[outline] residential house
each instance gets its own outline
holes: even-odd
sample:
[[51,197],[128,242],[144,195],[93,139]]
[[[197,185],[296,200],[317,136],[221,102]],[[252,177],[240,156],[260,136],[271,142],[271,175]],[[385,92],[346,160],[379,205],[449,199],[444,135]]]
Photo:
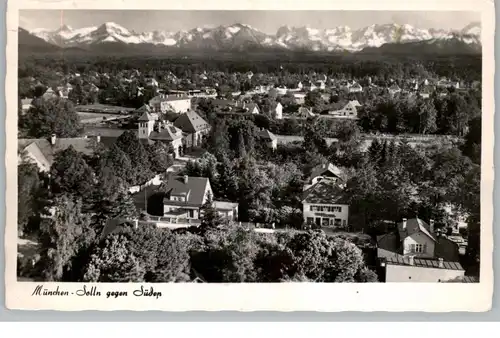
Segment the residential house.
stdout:
[[325,81],[321,80],[317,80],[319,81],[316,81],[314,85],[316,88],[317,89],[321,90],[325,90],[326,86],[325,85]]
[[89,90],[91,93],[95,93],[99,92],[99,88],[93,83],[91,83],[90,86]]
[[[173,148],[175,157],[180,157],[183,153],[183,134],[181,130],[168,121],[159,121],[157,115],[147,112],[148,108],[143,108],[146,110],[138,120],[138,139],[149,142],[161,142],[167,144],[171,144]],[[148,107],[147,105],[142,107]]]
[[40,171],[49,172],[50,168],[53,163],[55,154],[60,151],[73,147],[77,151],[90,156],[93,154],[95,149],[94,144],[100,141],[99,137],[95,138],[89,138],[85,137],[77,138],[59,138],[55,135],[53,135],[48,139],[43,138],[37,139],[18,139],[18,150],[22,155],[17,159],[20,161],[24,158],[37,165]]
[[184,151],[189,148],[201,146],[203,140],[208,134],[210,130],[210,125],[201,117],[197,113],[193,111],[189,111],[182,114],[174,121],[174,126],[180,129],[184,133],[183,144]]
[[314,117],[315,115],[309,108],[305,107],[299,107],[297,115],[297,117],[304,118]]
[[333,109],[328,112],[328,116],[330,117],[343,118],[356,119],[358,114],[357,109],[360,105],[358,101],[357,100],[353,100],[346,103],[344,102],[338,102],[335,104],[333,104]]
[[208,178],[202,177],[197,177],[182,176],[178,177],[170,177],[166,183],[164,188],[165,194],[163,200],[163,217],[170,217],[172,223],[182,222],[186,220],[199,220],[202,206],[206,203],[213,194],[210,183]]
[[433,87],[429,85],[426,85],[420,88],[422,89],[419,92],[419,96],[423,98],[429,98],[434,90],[434,88]]
[[307,177],[306,184],[303,189],[306,190],[322,180],[326,180],[335,182],[337,184],[341,187],[345,186],[345,182],[344,173],[340,169],[333,164],[329,163],[330,164],[324,164],[314,167],[311,171]]
[[27,112],[32,106],[33,99],[29,98],[26,98],[21,100],[21,108],[22,112]]
[[458,261],[458,245],[434,230],[434,221],[430,219],[429,224],[418,218],[409,219],[405,218],[397,224],[394,230],[377,238],[377,255],[379,262],[379,275],[384,282],[444,282],[464,277],[464,270]]
[[436,83],[436,87],[443,89],[450,88],[456,88],[456,89],[460,88],[460,86],[459,82],[446,79],[441,79]]
[[302,201],[304,222],[309,225],[313,225],[327,227],[340,227],[344,228],[348,226],[349,206],[345,201],[343,189],[333,180],[324,179],[316,183],[304,191]]
[[269,112],[271,116],[275,119],[279,119],[278,120],[283,118],[283,114],[282,113],[283,107],[281,103],[279,102],[272,102],[270,107],[269,108]]
[[394,95],[401,92],[401,88],[395,83],[393,83],[388,89],[390,95]]
[[363,90],[362,86],[359,83],[355,82],[348,88],[349,93],[353,93],[362,92]]
[[308,80],[307,80],[303,82],[303,86],[302,88],[307,91],[313,91],[317,89],[317,86],[312,82]]
[[53,99],[58,97],[58,95],[50,86],[41,97],[45,100]]
[[238,209],[239,205],[238,203],[222,201],[213,201],[213,206],[221,217],[230,221],[236,221],[238,218]]
[[154,78],[148,78],[146,81],[146,86],[150,87],[157,88],[159,85],[158,81]]
[[[162,190],[165,191],[163,202],[163,217],[168,217],[171,223],[199,223],[202,216],[202,208],[209,200],[213,196],[213,192],[208,178],[202,177],[191,177],[187,176],[177,176],[169,177]],[[213,206],[221,216],[224,216],[231,220],[237,220],[238,214],[238,203],[213,201]]]
[[306,94],[302,92],[296,92],[292,94],[294,95],[293,96],[296,104],[301,105],[305,103],[305,98]]
[[267,129],[261,129],[261,130],[258,135],[260,139],[264,141],[267,145],[270,148],[274,150],[277,148],[277,137]]
[[303,215],[305,223],[310,225],[314,224],[318,226],[335,227],[348,227],[349,206],[345,201],[343,189],[345,185],[342,170],[331,164],[325,164],[313,168],[307,178],[302,200],[303,208]]
[[154,109],[152,111],[166,113],[164,112],[171,111],[177,113],[184,113],[191,110],[191,99],[188,95],[179,94],[169,95],[161,94],[154,97],[149,101],[149,105]]

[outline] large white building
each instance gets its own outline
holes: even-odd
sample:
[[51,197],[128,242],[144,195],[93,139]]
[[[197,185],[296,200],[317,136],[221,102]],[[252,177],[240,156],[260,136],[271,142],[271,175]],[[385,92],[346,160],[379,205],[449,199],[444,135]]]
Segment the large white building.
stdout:
[[191,110],[191,99],[188,95],[179,94],[169,95],[161,94],[152,98],[149,102],[149,104],[152,108],[154,112],[159,112],[164,113],[168,111],[179,113],[183,113],[187,112]]

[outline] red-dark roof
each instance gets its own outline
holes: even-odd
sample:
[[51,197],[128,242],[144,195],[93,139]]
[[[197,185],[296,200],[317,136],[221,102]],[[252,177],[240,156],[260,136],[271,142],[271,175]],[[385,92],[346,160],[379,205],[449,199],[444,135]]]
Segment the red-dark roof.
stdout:
[[182,138],[182,131],[174,126],[173,125],[169,125],[164,128],[162,128],[160,132],[154,131],[149,135],[149,139],[153,140],[166,141],[172,141],[177,139]]
[[344,193],[342,188],[336,183],[329,180],[322,180],[311,187],[304,192],[303,197],[303,203],[333,204],[345,204],[344,197]]
[[[182,175],[177,177],[171,177],[166,184],[164,189],[165,193],[164,204],[168,205],[185,206],[190,206],[201,207],[204,199],[206,188],[209,183],[209,179],[204,177],[188,177],[186,184]],[[183,194],[187,194],[187,201],[171,201],[169,196],[178,196]]]
[[272,141],[277,140],[277,137],[272,133],[268,130],[266,129],[264,129],[260,131],[258,135],[263,139],[267,140],[271,140]]
[[429,225],[421,219],[415,218],[406,220],[406,228],[403,228],[403,221],[397,224],[397,230],[398,228],[400,238],[403,239],[416,233],[422,232],[436,242],[436,239],[433,234],[431,234]]
[[[443,261],[443,265],[441,268],[439,265],[439,260],[437,259],[423,258],[419,258],[415,257],[413,266],[417,267],[428,268],[433,268],[453,270],[464,270],[460,263],[458,262]],[[392,257],[386,257],[385,259],[387,264],[400,265],[411,266],[409,257],[401,256]]]
[[194,133],[198,131],[210,129],[210,125],[194,111],[189,111],[179,116],[175,121],[174,125],[178,128],[187,133]]

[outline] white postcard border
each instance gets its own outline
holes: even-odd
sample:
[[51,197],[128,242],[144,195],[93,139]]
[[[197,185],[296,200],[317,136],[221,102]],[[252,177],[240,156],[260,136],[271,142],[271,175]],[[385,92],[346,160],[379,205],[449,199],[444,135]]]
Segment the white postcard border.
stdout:
[[[196,283],[176,284],[106,283],[93,284],[76,283],[18,282],[16,276],[17,236],[17,98],[18,8],[71,9],[267,9],[283,10],[284,3],[259,0],[247,1],[218,1],[216,5],[206,1],[192,0],[174,3],[156,2],[150,0],[134,1],[117,0],[95,1],[9,1],[7,14],[6,123],[6,215],[5,250],[6,305],[9,309],[74,311],[81,310],[140,310],[191,311],[197,310],[212,311],[230,310],[241,311],[313,311],[326,312],[349,311],[415,311],[438,312],[461,311],[481,312],[491,309],[493,286],[492,254],[493,250],[493,175],[494,115],[494,1],[481,0],[453,1],[373,1],[361,0],[347,2],[312,0],[306,1],[286,1],[286,9],[293,10],[319,9],[366,10],[463,10],[482,11],[483,73],[483,105],[481,203],[481,283],[459,283],[441,284],[412,283],[346,284],[292,283],[272,284],[201,284]],[[48,289],[68,290],[69,296],[51,296],[45,297],[32,295],[38,285]],[[133,292],[142,288],[149,290],[152,286],[156,292],[161,292],[161,297],[147,296],[134,296]],[[85,286],[87,291],[99,291],[101,296],[77,296]],[[129,292],[127,297],[106,297],[108,291]]]

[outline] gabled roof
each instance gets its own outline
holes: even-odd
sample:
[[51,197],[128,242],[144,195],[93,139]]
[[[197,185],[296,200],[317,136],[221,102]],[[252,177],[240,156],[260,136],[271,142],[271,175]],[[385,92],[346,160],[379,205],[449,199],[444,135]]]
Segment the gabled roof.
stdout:
[[29,98],[25,99],[23,99],[22,98],[21,103],[24,107],[24,105],[30,105],[32,103],[33,99]]
[[146,104],[143,105],[135,111],[138,112],[146,112],[151,113],[152,111],[150,106]]
[[175,120],[174,125],[179,128],[184,132],[188,133],[192,133],[203,130],[209,129],[210,125],[194,111],[189,111],[182,114]]
[[272,141],[277,140],[277,137],[272,133],[268,130],[266,129],[264,129],[260,131],[258,135],[260,137],[263,139]]
[[[204,198],[206,189],[209,184],[209,179],[204,177],[188,177],[187,182],[184,181],[184,177],[180,176],[175,176],[177,177],[172,177],[167,181],[164,189],[165,195],[164,204],[170,205],[187,206],[192,206],[201,207],[203,203]],[[170,201],[169,199],[171,195],[183,195],[187,196],[187,201]]]
[[311,180],[319,176],[333,176],[338,178],[343,179],[343,173],[339,168],[334,165],[330,163],[327,165],[325,164],[314,167],[309,176],[309,180]]
[[164,128],[163,128],[158,132],[154,131],[149,135],[149,139],[153,140],[166,141],[171,141],[182,138],[182,131],[178,128],[172,125],[168,125]]
[[[21,150],[31,151],[33,148],[29,146],[34,143],[39,150],[43,155],[50,165],[53,163],[55,153],[59,151],[67,149],[71,146],[77,151],[82,153],[86,155],[91,155],[94,153],[93,142],[92,138],[57,138],[54,145],[51,144],[50,140],[46,139],[18,139],[18,149]],[[33,150],[32,154],[35,155],[38,150]],[[45,159],[40,159],[43,161]]]
[[146,110],[138,120],[139,121],[154,121],[156,120],[154,116],[148,112]]
[[339,185],[334,182],[327,180],[322,180],[305,191],[303,195],[302,202],[305,203],[332,204],[346,204],[344,198],[344,194],[343,190]]
[[403,228],[403,222],[397,223],[397,227],[399,234],[401,240],[403,240],[407,237],[417,233],[421,232],[425,234],[433,240],[436,241],[436,239],[430,232],[428,224],[422,220],[418,218],[415,218],[406,220],[406,229]]

